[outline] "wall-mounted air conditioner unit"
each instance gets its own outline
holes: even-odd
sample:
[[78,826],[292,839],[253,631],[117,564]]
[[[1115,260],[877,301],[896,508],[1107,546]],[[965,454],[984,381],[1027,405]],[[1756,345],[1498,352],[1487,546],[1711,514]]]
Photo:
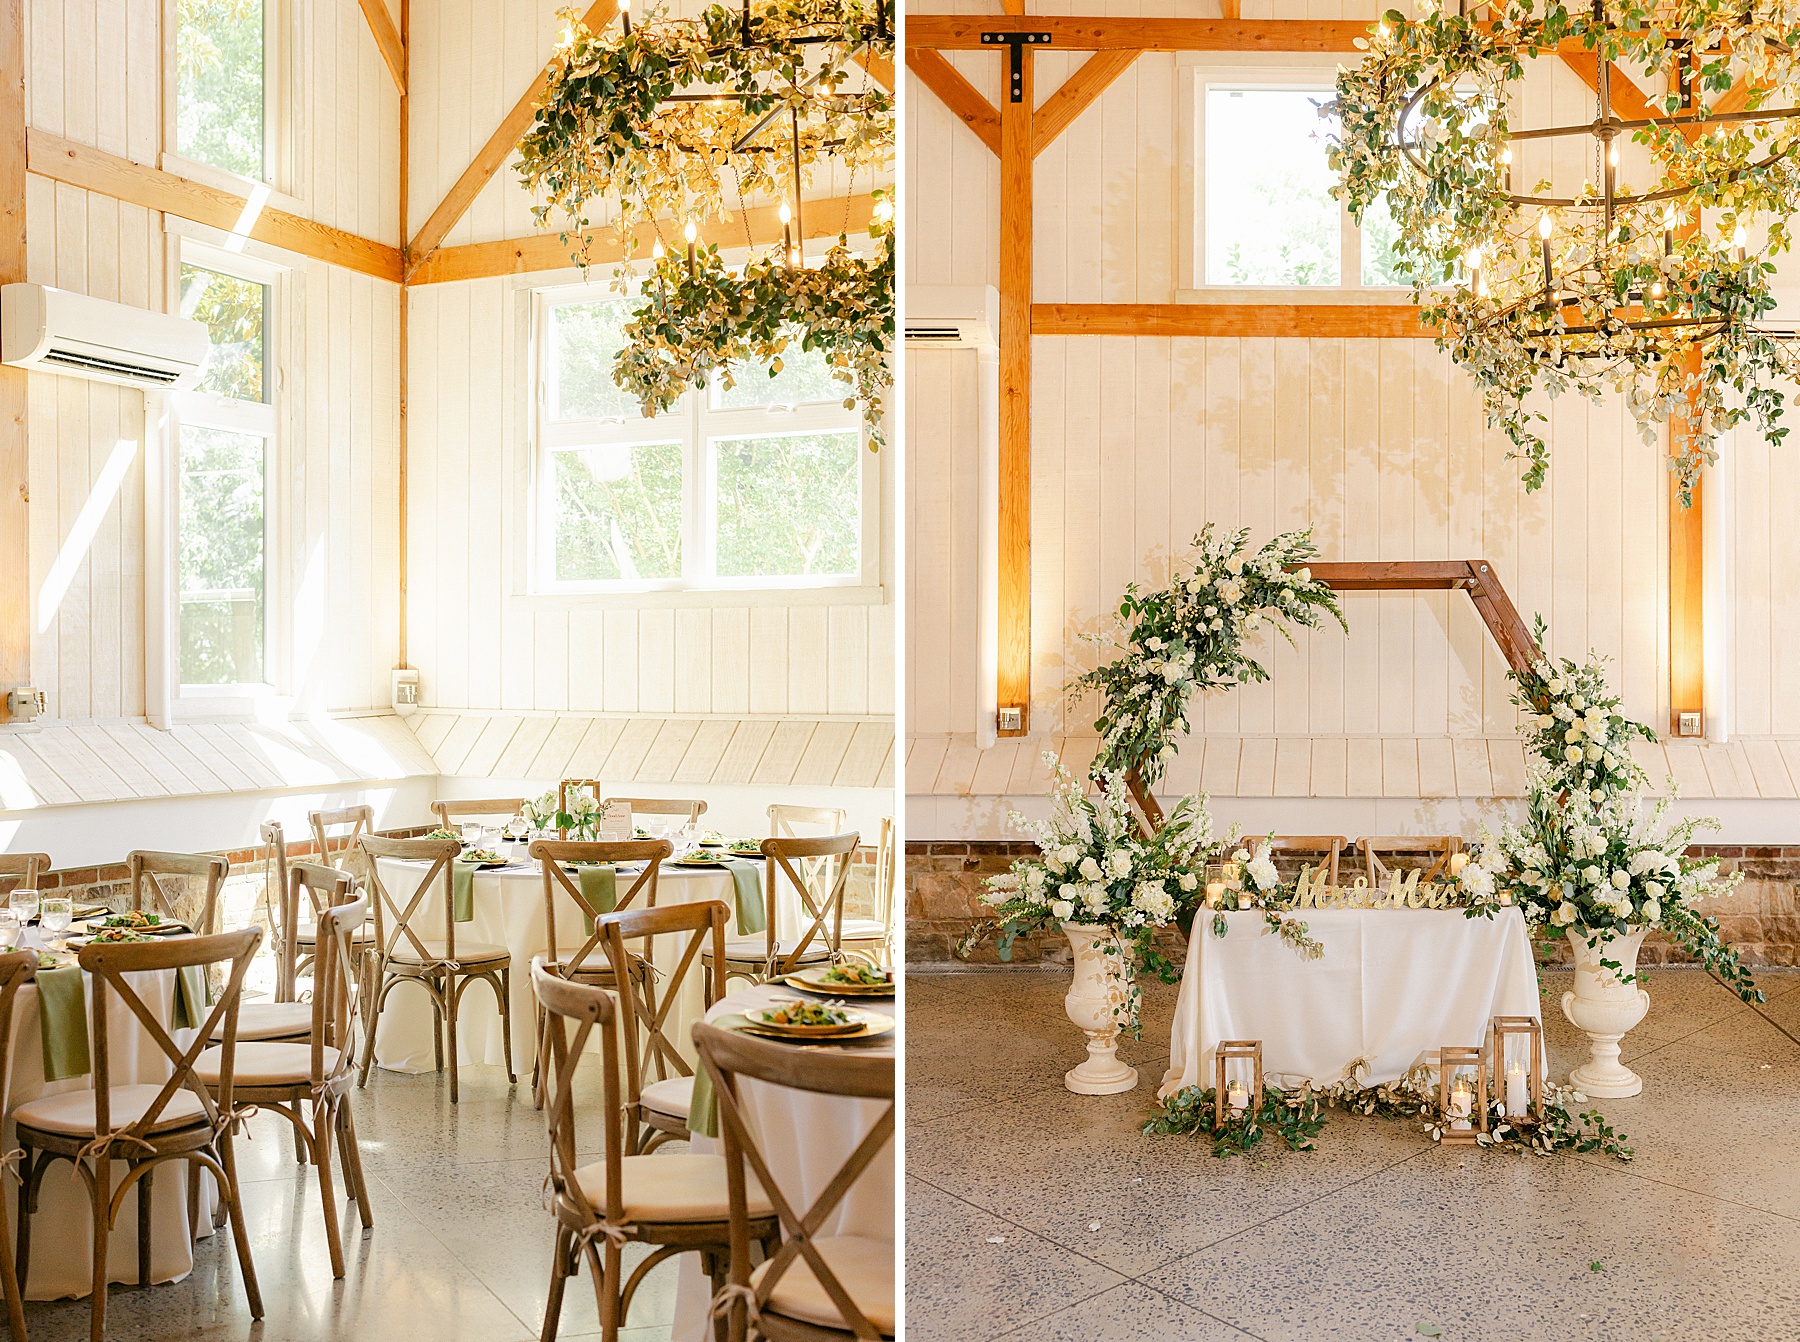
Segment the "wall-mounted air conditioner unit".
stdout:
[[209,351],[208,330],[202,323],[36,284],[14,283],[0,287],[0,362],[38,372],[56,373],[145,389],[177,390],[197,383]]
[[906,344],[913,347],[962,348],[997,348],[998,310],[998,292],[992,286],[912,285],[907,288],[904,333]]

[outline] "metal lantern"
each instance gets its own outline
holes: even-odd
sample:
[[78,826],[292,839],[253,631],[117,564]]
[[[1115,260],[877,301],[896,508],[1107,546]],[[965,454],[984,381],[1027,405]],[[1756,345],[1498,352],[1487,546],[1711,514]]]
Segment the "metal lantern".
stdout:
[[1441,1125],[1441,1140],[1445,1143],[1476,1143],[1488,1130],[1487,1076],[1482,1048],[1445,1046],[1439,1050],[1439,1121]]
[[[1226,1040],[1218,1043],[1215,1052],[1214,1132],[1223,1129],[1234,1112],[1245,1108],[1252,1116],[1260,1112],[1263,1098],[1264,1080],[1261,1040]],[[1247,1089],[1230,1074],[1235,1070],[1228,1065],[1234,1061],[1250,1063],[1252,1083]],[[1235,1081],[1244,1104],[1231,1104],[1230,1088]]]
[[[1539,1123],[1543,1117],[1543,1029],[1537,1018],[1529,1016],[1494,1016],[1490,1025],[1487,1076],[1488,1092],[1502,1104],[1506,1120],[1515,1123]],[[1523,1081],[1522,1087],[1514,1086],[1517,1081]]]

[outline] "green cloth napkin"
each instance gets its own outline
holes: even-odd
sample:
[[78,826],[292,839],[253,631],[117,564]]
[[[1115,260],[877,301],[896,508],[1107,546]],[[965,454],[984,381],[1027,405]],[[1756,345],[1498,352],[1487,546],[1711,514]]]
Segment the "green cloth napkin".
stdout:
[[91,1070],[86,997],[82,971],[76,965],[49,970],[40,970],[36,976],[39,995],[41,1039],[44,1081],[53,1082],[84,1075]]
[[473,920],[472,883],[477,864],[452,860],[452,881],[453,917],[456,922],[469,922]]
[[584,908],[584,925],[589,936],[594,932],[594,909],[603,914],[615,910],[617,897],[617,869],[609,864],[581,864],[576,870]]
[[738,934],[747,936],[766,931],[766,912],[762,884],[765,864],[739,860],[727,860],[726,864],[734,883]]
[[178,968],[172,1026],[176,1030],[197,1028],[205,1022],[210,997],[203,968],[195,965]]
[[[718,1138],[718,1120],[716,1099],[710,1081],[710,1075],[702,1062],[696,1066],[690,1102],[688,1129],[693,1134],[710,1138]],[[747,1017],[740,1013],[730,1013],[718,1017],[708,1023],[717,1028],[732,1030],[741,1029],[749,1023]]]

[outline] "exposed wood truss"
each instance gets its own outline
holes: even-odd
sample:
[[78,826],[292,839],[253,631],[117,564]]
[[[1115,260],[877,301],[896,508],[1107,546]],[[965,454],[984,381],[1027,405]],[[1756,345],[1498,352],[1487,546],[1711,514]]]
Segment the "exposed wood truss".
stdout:
[[1094,54],[1034,112],[1032,151],[1034,157],[1040,154],[1135,61],[1139,53],[1132,50],[1105,50]]
[[405,48],[401,33],[387,7],[386,0],[358,0],[381,55],[400,92],[404,95],[407,89],[407,64]]
[[[409,273],[417,268],[435,250],[514,151],[534,119],[537,105],[548,83],[551,66],[547,63],[505,117],[413,238],[407,250]],[[583,17],[584,26],[596,31],[611,23],[619,10],[615,0],[596,0]]]
[[[1032,15],[1031,29],[1051,34],[1054,50],[1202,51],[1300,53],[1356,53],[1355,41],[1368,35],[1370,25],[1367,21],[1120,18]],[[904,36],[908,49],[983,50],[982,31],[1006,32],[1019,26],[1006,16],[907,14]]]
[[1000,118],[998,110],[937,51],[909,46],[906,52],[907,66],[939,99],[957,117],[997,156],[1000,152]]
[[1372,338],[1430,338],[1436,330],[1420,323],[1417,309],[1408,304],[1138,304],[1110,304],[1033,304],[1031,314],[1032,333],[1047,336],[1107,335],[1181,337]]

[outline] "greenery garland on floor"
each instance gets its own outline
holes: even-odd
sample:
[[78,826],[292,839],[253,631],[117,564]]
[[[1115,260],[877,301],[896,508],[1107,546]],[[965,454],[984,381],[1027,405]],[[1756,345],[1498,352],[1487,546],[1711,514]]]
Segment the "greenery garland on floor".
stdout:
[[[1261,1107],[1232,1116],[1216,1133],[1213,1128],[1214,1088],[1191,1085],[1164,1100],[1140,1129],[1148,1135],[1179,1135],[1210,1138],[1215,1158],[1250,1153],[1272,1134],[1292,1150],[1315,1150],[1317,1134],[1326,1126],[1325,1108],[1340,1108],[1357,1115],[1417,1122],[1434,1143],[1442,1140],[1444,1125],[1438,1113],[1431,1069],[1420,1065],[1395,1082],[1366,1086],[1367,1062],[1359,1058],[1339,1082],[1320,1088],[1285,1089],[1265,1083]],[[1587,1100],[1582,1093],[1549,1083],[1545,1084],[1542,1122],[1521,1124],[1507,1117],[1501,1100],[1490,1103],[1490,1131],[1479,1138],[1478,1146],[1546,1157],[1560,1151],[1607,1154],[1624,1163],[1633,1159],[1634,1150],[1596,1109],[1574,1114],[1570,1108]]]

